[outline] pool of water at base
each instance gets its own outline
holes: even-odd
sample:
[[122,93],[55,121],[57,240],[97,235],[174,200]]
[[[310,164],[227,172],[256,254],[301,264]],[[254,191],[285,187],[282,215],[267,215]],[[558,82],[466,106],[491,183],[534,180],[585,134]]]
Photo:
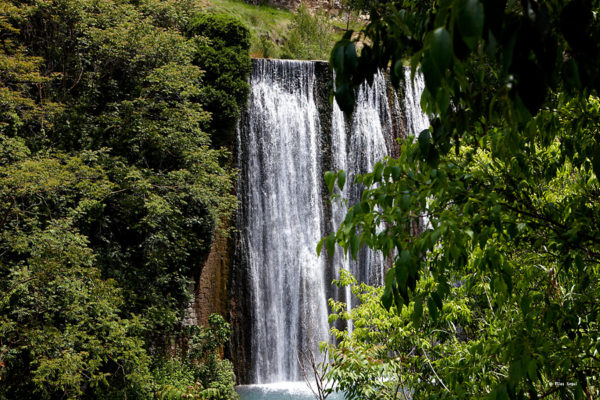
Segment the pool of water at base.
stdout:
[[[237,386],[236,390],[242,400],[314,400],[315,397],[305,382],[276,382],[278,383],[265,384],[243,385]],[[328,396],[327,400],[344,400],[343,393],[334,393]]]

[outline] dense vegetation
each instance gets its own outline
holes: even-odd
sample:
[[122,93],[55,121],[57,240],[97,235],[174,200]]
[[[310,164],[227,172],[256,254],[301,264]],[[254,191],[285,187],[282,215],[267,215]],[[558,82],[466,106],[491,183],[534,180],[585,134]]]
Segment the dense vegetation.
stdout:
[[[274,5],[280,3],[286,3],[281,1],[263,2],[245,2],[241,0],[209,0],[207,9],[233,16],[244,22],[249,28],[251,33],[250,50],[252,56],[262,58],[315,59],[326,60],[335,42],[348,27],[356,27],[362,25],[357,12],[349,8],[349,2],[343,1],[340,9],[331,1],[326,8],[321,8],[323,3],[314,1],[298,2],[294,10]],[[294,2],[288,2],[291,6]]]
[[[371,22],[357,35],[350,31],[335,47],[330,59],[336,70],[336,99],[347,112],[353,108],[355,88],[379,68],[389,68],[393,83],[400,84],[405,64],[424,73],[426,87],[421,104],[432,117],[431,128],[403,144],[399,159],[387,159],[356,181],[367,188],[360,203],[351,208],[339,231],[319,244],[332,252],[337,242],[353,257],[364,243],[394,260],[383,288],[371,288],[343,275],[339,285],[350,285],[361,304],[348,312],[343,304],[332,302],[332,318],[353,319],[353,332],[333,330],[339,341],[325,346],[331,361],[327,374],[352,399],[401,398],[409,393],[416,398],[589,399],[600,397],[600,205],[600,147],[599,142],[600,28],[597,1],[484,1],[474,0],[374,2],[357,0],[346,3],[371,12]],[[233,172],[228,161],[234,125],[248,93],[249,47],[265,56],[324,58],[334,28],[326,16],[301,6],[291,18],[283,39],[251,33],[230,16],[205,14],[195,0],[0,0],[0,399],[43,398],[234,398],[232,366],[219,355],[231,331],[221,316],[212,316],[208,328],[182,327],[189,289],[215,234],[234,211]],[[344,172],[326,174],[329,188],[346,183]],[[424,228],[415,238],[409,228],[419,218]]]
[[282,58],[305,59],[326,59],[335,40],[333,31],[329,16],[322,11],[311,12],[303,2],[298,8],[295,13],[289,28],[288,36],[280,55]]
[[[353,109],[355,87],[379,68],[391,67],[392,81],[401,82],[405,65],[422,72],[426,86],[421,103],[432,117],[430,129],[403,144],[400,157],[377,164],[372,172],[356,179],[367,188],[359,204],[351,208],[339,231],[320,242],[331,252],[337,242],[352,256],[363,243],[394,259],[383,289],[353,287],[364,304],[348,313],[338,303],[336,316],[356,319],[353,333],[336,332],[344,340],[329,349],[333,365],[329,373],[352,398],[403,398],[401,387],[407,387],[414,398],[425,399],[579,399],[600,397],[600,183],[600,98],[600,30],[598,2],[582,0],[562,1],[499,1],[455,0],[438,2],[401,1],[394,5],[372,2],[371,21],[358,38],[347,35],[334,49],[330,59],[336,70],[336,98],[345,110]],[[344,183],[346,174],[329,172],[325,177],[331,190]],[[424,231],[413,237],[409,228],[420,217],[424,223]],[[356,39],[366,43],[359,56],[356,51]],[[379,298],[386,309],[375,306]]]
[[[233,19],[216,15],[203,15],[196,1],[141,0],[79,0],[23,1],[1,0],[0,11],[0,398],[146,398],[163,393],[168,399],[185,393],[212,398],[233,397],[231,365],[217,356],[228,332],[227,325],[215,315],[209,328],[194,331],[180,326],[189,298],[189,284],[198,272],[214,235],[235,207],[235,197],[231,194],[234,174],[228,165],[229,151],[220,145],[231,146],[231,128],[248,93],[246,78],[250,68],[248,30]],[[189,344],[177,346],[181,351],[171,350],[174,342]]]

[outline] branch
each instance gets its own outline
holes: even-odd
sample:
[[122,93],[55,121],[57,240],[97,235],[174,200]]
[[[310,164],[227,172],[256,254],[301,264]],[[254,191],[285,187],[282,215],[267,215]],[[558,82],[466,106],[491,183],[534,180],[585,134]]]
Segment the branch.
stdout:
[[449,392],[449,390],[442,380],[436,372],[432,365],[430,360],[427,354],[423,348],[421,348],[426,359],[430,367],[434,374],[440,382],[444,388],[445,390]]
[[[542,215],[514,207],[507,203],[498,203],[501,205],[517,213],[522,214],[531,218],[542,221],[546,222],[546,225],[540,223],[539,225],[544,226],[552,230],[558,234],[562,232],[555,228],[560,228],[561,231],[566,231],[568,227],[543,215]],[[600,260],[600,253],[587,248],[583,246],[578,243],[575,247],[580,249],[592,256],[597,260]],[[584,238],[593,243],[600,245],[600,240],[595,237],[588,234],[580,231],[579,234]]]
[[[324,378],[329,367],[326,354],[323,355],[323,363],[317,364],[312,350],[310,344],[306,344],[305,350],[297,350],[296,355],[300,366],[301,372],[307,385],[315,397],[320,400],[325,400],[329,395],[327,385],[327,383],[324,383]],[[306,362],[308,361],[314,377],[316,388],[314,388],[309,377],[310,374],[307,371]],[[333,383],[330,384],[333,388]]]
[[538,398],[541,399],[542,399],[559,390],[561,388],[557,386],[557,387],[554,388],[545,393]]

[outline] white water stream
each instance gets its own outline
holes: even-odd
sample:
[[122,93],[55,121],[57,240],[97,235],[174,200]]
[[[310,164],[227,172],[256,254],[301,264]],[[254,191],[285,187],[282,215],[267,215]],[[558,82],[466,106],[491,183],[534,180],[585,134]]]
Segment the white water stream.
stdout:
[[[252,311],[251,334],[251,382],[259,384],[302,380],[296,350],[308,347],[317,355],[319,342],[329,338],[327,298],[331,282],[326,282],[327,257],[317,257],[315,246],[331,224],[337,228],[347,212],[347,205],[336,203],[331,206],[331,221],[325,221],[324,181],[323,127],[319,116],[315,85],[315,66],[314,62],[270,60],[255,60],[250,82],[251,92],[245,120],[241,125],[238,145],[240,168],[242,211],[240,231],[247,262],[250,298],[240,300],[250,302]],[[354,175],[371,171],[375,163],[390,153],[385,142],[393,130],[391,105],[397,107],[399,102],[389,100],[387,84],[383,74],[377,74],[372,86],[363,85],[358,93],[356,110],[349,122],[334,103],[331,118],[331,165],[334,170],[342,169],[347,172],[347,183],[342,194],[352,204],[359,200],[361,189],[352,184]],[[358,280],[371,284],[382,284],[385,270],[382,256],[367,249],[361,249],[357,261],[348,261],[339,248],[333,260],[334,276],[338,277],[340,268],[347,268]],[[412,115],[407,117],[410,133],[422,127],[422,113],[415,97],[423,88],[410,86],[410,100],[404,100],[404,106]],[[351,294],[347,291],[343,295],[351,308]]]

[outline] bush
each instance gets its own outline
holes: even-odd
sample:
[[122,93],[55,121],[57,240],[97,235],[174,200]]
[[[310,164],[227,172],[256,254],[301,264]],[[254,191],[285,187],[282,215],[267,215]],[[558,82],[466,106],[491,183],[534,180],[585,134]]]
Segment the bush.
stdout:
[[263,32],[258,38],[254,37],[254,42],[252,46],[254,53],[255,57],[270,58],[276,57],[277,53],[277,49],[276,49],[275,45],[269,35]]
[[319,59],[323,60],[328,59],[332,41],[333,32],[327,16],[323,11],[318,11],[312,14],[304,2],[298,8],[293,18],[287,40],[282,51],[282,58],[299,59]]
[[228,15],[220,14],[202,14],[194,17],[188,26],[187,35],[194,39],[196,45],[194,57],[194,64],[198,65],[204,72],[204,81],[199,98],[204,109],[212,113],[212,119],[206,127],[211,133],[215,145],[224,145],[231,148],[235,139],[235,128],[242,110],[245,106],[249,93],[249,86],[246,79],[250,72],[251,66],[249,53],[250,43],[250,31],[236,19]]
[[242,49],[249,49],[250,45],[250,31],[236,18],[226,14],[201,14],[195,16],[190,22],[187,29],[188,37],[201,36],[209,38],[217,46],[222,48],[227,47],[238,47]]
[[93,267],[95,258],[84,237],[73,228],[68,218],[50,224],[46,229],[26,235],[12,235],[7,238],[13,245],[3,246],[3,251],[17,251],[24,261],[0,267],[0,335],[0,399],[26,399],[34,395],[40,399],[52,399],[61,394],[69,398],[121,398],[127,392],[143,397],[149,393],[148,357],[139,333],[144,329],[139,317],[123,318],[118,315],[123,298],[114,281],[101,279],[99,271]]
[[181,355],[173,359],[166,359],[159,361],[153,370],[153,375],[158,387],[156,391],[160,399],[200,398],[211,400],[234,400],[239,398],[234,389],[235,375],[230,361],[221,359],[220,353],[225,342],[229,340],[231,333],[230,327],[220,315],[212,314],[209,318],[209,328],[190,326],[184,336],[185,346]]

